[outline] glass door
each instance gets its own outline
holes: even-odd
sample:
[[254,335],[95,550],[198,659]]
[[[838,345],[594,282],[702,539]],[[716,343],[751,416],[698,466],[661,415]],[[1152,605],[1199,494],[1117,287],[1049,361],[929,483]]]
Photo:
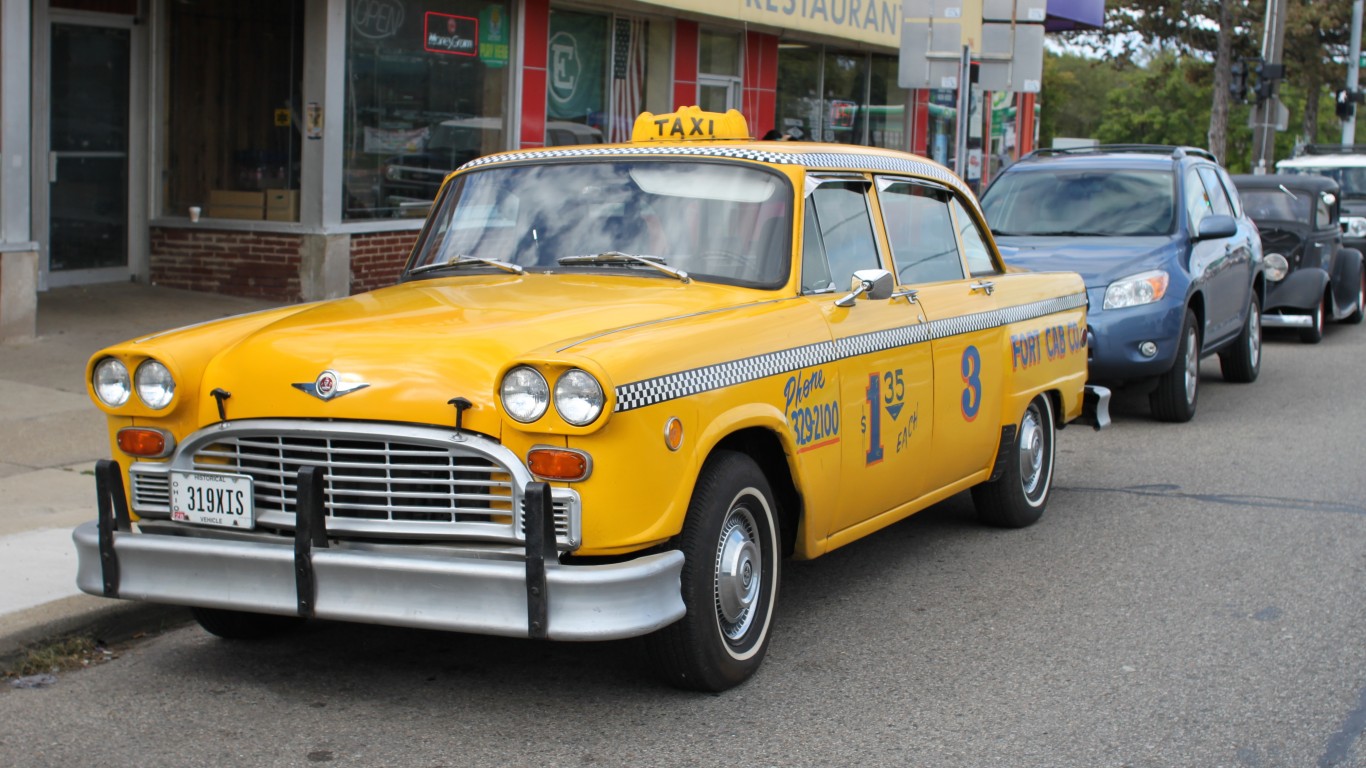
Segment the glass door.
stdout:
[[125,28],[68,23],[52,23],[50,45],[48,153],[47,157],[49,274],[60,282],[83,282],[120,278],[119,272],[127,275],[129,263],[129,135],[131,31]]

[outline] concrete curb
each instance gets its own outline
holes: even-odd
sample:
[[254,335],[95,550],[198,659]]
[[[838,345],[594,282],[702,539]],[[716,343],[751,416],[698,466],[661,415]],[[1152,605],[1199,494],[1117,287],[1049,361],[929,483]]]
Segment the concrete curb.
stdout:
[[0,667],[7,667],[21,658],[32,648],[67,637],[84,636],[109,644],[121,642],[143,633],[152,634],[192,622],[189,610],[182,606],[120,600],[84,595],[77,595],[5,616],[0,632]]

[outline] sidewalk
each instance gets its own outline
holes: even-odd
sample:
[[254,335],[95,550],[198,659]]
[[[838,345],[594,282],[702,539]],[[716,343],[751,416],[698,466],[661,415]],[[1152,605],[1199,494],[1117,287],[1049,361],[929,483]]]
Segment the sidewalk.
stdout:
[[88,357],[106,345],[158,331],[270,307],[271,302],[122,283],[54,289],[39,295],[36,342],[0,346],[0,461],[0,659],[27,645],[59,635],[77,632],[103,633],[103,639],[185,616],[182,609],[85,595],[75,587],[76,558],[70,532],[76,525],[95,518],[94,463],[110,455],[104,415],[89,401],[83,381]]

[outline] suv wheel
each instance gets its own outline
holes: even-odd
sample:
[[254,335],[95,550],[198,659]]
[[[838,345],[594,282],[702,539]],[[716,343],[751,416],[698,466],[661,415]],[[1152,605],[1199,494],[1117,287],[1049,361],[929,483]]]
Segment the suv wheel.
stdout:
[[1241,383],[1249,383],[1255,381],[1259,374],[1262,348],[1262,339],[1260,317],[1260,299],[1254,292],[1251,298],[1246,319],[1242,331],[1232,345],[1220,353],[1221,370],[1226,381]]
[[1200,345],[1196,314],[1187,308],[1174,367],[1160,377],[1157,386],[1150,395],[1150,410],[1156,419],[1168,422],[1188,422],[1194,417],[1198,398]]

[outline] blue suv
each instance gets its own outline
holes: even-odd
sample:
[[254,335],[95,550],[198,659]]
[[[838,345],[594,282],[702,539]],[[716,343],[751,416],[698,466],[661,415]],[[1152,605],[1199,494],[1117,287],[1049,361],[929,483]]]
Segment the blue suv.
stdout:
[[1217,353],[1225,380],[1250,383],[1258,377],[1261,358],[1260,309],[1264,295],[1262,249],[1257,228],[1244,211],[1235,186],[1210,153],[1197,148],[1143,145],[1103,146],[1035,151],[1000,173],[981,198],[986,218],[1007,264],[1034,271],[1076,271],[1085,279],[1089,300],[1089,377],[1092,383],[1148,387],[1152,415],[1162,421],[1185,422],[1193,417],[1197,406],[1200,358]]

